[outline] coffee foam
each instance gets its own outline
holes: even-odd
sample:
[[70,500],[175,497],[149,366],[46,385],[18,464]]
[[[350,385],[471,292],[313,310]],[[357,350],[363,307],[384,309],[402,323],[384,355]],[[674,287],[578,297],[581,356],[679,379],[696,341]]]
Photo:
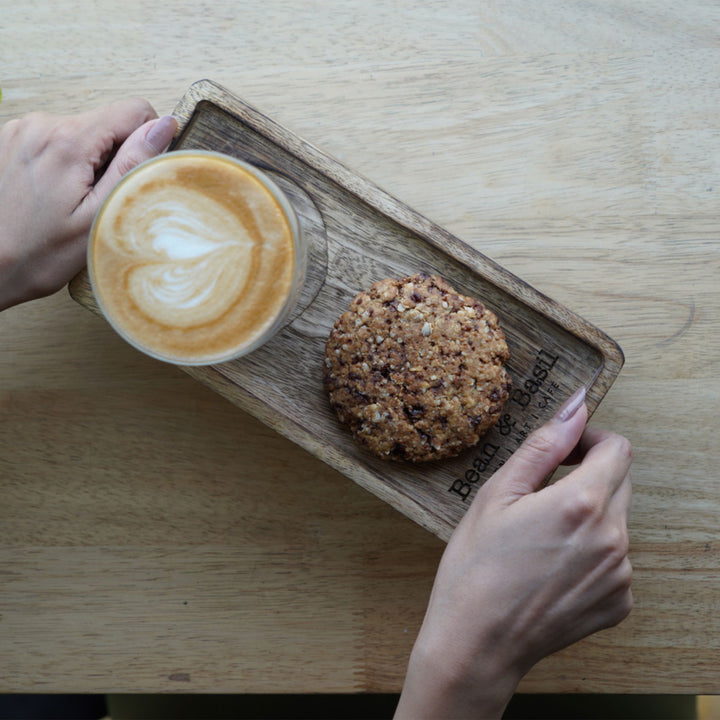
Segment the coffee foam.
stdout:
[[130,174],[114,191],[98,217],[92,232],[89,260],[94,289],[104,313],[121,334],[150,354],[178,363],[201,363],[215,361],[255,342],[277,320],[291,294],[295,276],[295,245],[292,225],[279,201],[249,170],[220,155],[170,153]]

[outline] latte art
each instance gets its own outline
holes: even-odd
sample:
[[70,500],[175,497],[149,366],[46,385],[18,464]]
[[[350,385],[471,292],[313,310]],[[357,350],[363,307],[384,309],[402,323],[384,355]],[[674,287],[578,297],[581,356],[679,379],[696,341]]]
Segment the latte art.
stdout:
[[[211,198],[198,199],[192,190],[174,190],[165,188],[163,194],[170,197],[156,197],[150,209],[141,201],[128,208],[125,219],[127,234],[116,235],[118,252],[127,252],[133,259],[127,278],[129,296],[141,312],[161,324],[187,328],[216,321],[237,303],[246,286],[255,242],[245,226]],[[206,212],[201,218],[191,211],[200,202],[206,202]]]
[[89,258],[93,287],[104,313],[120,333],[147,352],[172,362],[194,364],[215,362],[252,347],[263,334],[276,325],[291,299],[296,273],[296,233],[291,210],[247,168],[224,156],[199,153],[170,153],[140,167],[115,189],[93,225]]

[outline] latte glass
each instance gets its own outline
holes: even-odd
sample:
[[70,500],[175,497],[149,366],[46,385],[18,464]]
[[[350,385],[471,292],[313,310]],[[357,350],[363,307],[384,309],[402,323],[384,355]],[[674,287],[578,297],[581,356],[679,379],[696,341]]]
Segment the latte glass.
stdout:
[[298,219],[290,201],[266,173],[240,160],[213,151],[172,151],[141,164],[123,178],[106,199],[93,222],[88,245],[88,267],[91,284],[100,309],[113,328],[134,347],[154,358],[179,365],[207,365],[235,359],[262,346],[286,323],[298,297],[306,268],[307,254]]

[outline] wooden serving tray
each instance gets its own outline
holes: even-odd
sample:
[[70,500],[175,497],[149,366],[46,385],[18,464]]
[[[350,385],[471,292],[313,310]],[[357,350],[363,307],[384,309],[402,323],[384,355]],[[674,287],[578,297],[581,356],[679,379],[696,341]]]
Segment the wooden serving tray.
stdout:
[[[587,389],[587,405],[592,413],[622,368],[624,357],[618,345],[594,326],[542,294],[466,244],[211,81],[193,83],[174,111],[180,128],[170,149],[195,148],[214,150],[241,158],[270,172],[292,198],[310,241],[310,270],[298,311],[288,326],[262,348],[243,358],[216,366],[181,368],[356,482],[446,541],[479,487],[505,461],[531,431],[553,415],[558,405],[583,384]],[[508,366],[514,387],[502,418],[478,446],[453,459],[420,465],[379,460],[356,445],[330,408],[322,383],[324,344],[332,326],[356,294],[380,279],[410,274],[421,271],[444,276],[459,292],[477,297],[498,314],[512,355]],[[71,295],[83,305],[99,313],[84,271],[70,285]]]

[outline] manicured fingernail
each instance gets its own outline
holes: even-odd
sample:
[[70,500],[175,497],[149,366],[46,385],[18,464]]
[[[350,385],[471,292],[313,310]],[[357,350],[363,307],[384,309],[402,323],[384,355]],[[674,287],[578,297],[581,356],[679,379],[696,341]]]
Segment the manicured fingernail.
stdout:
[[177,128],[177,121],[171,116],[163,116],[155,122],[148,132],[146,138],[146,142],[158,153],[162,152],[170,143]]
[[581,387],[567,400],[562,405],[555,414],[554,419],[560,422],[566,422],[575,415],[584,402],[586,394],[585,388]]

